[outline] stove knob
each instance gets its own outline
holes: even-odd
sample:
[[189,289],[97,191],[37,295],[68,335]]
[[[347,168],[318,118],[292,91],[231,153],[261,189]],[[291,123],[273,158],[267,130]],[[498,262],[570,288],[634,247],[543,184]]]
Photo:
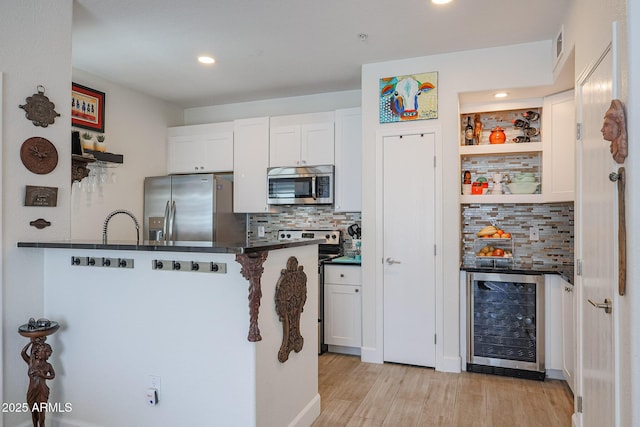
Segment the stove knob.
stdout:
[[325,234],[325,239],[329,240],[331,236],[328,234],[326,236]]
[[291,238],[291,234],[287,234],[286,236],[287,238]]
[[333,240],[334,238],[334,241],[337,237],[335,234],[331,236]]
[[281,235],[280,233],[280,238],[283,239],[284,239],[285,235],[283,232]]

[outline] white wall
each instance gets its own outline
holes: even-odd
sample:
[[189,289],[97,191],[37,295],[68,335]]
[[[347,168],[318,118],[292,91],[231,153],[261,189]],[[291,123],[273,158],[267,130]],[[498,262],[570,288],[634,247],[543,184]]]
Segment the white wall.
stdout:
[[[87,188],[88,179],[73,185],[72,191],[71,222],[71,239],[98,240],[102,238],[102,228],[105,217],[112,211],[118,209],[127,209],[137,217],[141,228],[143,219],[143,177],[167,174],[166,147],[166,128],[182,124],[183,109],[105,80],[78,69],[73,69],[73,82],[105,92],[105,140],[108,152],[123,154],[125,163],[115,168],[109,169],[109,173],[115,173],[115,182],[106,183],[96,192],[82,191]],[[130,217],[119,215],[111,220],[109,226],[109,240],[135,240],[135,230]]]
[[[3,74],[4,94],[3,98],[2,195],[3,256],[2,261],[2,373],[2,402],[24,402],[28,384],[27,367],[20,355],[21,348],[29,341],[17,334],[16,329],[32,316],[43,316],[43,277],[41,257],[35,252],[16,248],[16,242],[20,240],[53,240],[69,238],[70,176],[70,106],[72,0],[45,2],[37,0],[4,0],[0,17],[0,70]],[[28,171],[21,162],[19,152],[23,141],[34,136],[43,137],[51,141],[58,151],[59,159],[54,171],[46,175],[37,175]],[[45,94],[55,105],[61,116],[55,119],[55,123],[45,128],[34,126],[17,106],[24,104],[27,97],[36,93],[38,84],[45,87]],[[23,206],[25,185],[37,185],[58,187],[57,207],[40,208]],[[3,413],[0,424],[15,425],[21,420],[29,420],[29,414]],[[29,222],[38,218],[44,218],[52,223],[50,227],[40,230],[30,226]]]
[[361,91],[357,90],[347,91],[326,93],[313,95],[273,99],[249,102],[185,109],[184,116],[185,125],[211,123],[229,121],[237,119],[257,117],[285,115],[331,111],[342,108],[360,107]]
[[[376,169],[376,132],[402,127],[437,126],[442,130],[443,147],[442,164],[443,200],[437,206],[443,219],[444,245],[441,249],[442,259],[443,282],[436,285],[436,329],[438,333],[437,370],[456,371],[460,369],[459,328],[459,235],[460,223],[458,197],[458,157],[459,131],[458,94],[464,92],[551,85],[552,81],[552,50],[550,40],[533,43],[415,58],[397,61],[364,65],[362,75],[363,152],[363,263],[363,283],[368,285],[363,291],[363,360],[382,362],[382,302],[375,297],[382,294],[382,271],[380,262],[382,245],[382,230],[376,229],[381,213],[376,210],[377,200],[382,196],[382,188],[377,186],[382,171]],[[438,119],[410,123],[379,124],[379,78],[420,73],[438,71]]]

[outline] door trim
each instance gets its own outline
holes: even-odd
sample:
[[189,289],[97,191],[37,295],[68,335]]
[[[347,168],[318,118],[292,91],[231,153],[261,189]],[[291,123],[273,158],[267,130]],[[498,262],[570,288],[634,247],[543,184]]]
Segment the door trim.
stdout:
[[[363,348],[363,354],[368,351],[367,361],[383,363],[383,289],[384,275],[382,259],[384,251],[383,232],[383,216],[379,213],[383,212],[383,142],[386,137],[405,135],[425,134],[429,133],[434,134],[435,148],[435,198],[436,202],[434,239],[437,249],[435,260],[435,330],[438,338],[436,344],[436,358],[435,369],[440,371],[455,372],[460,372],[460,357],[445,359],[443,345],[445,337],[444,331],[443,264],[443,233],[442,229],[443,205],[442,158],[443,160],[442,133],[441,126],[426,125],[424,126],[414,126],[394,127],[393,129],[376,132],[376,179],[375,185],[376,191],[376,227],[374,252],[375,268],[375,329],[375,348]],[[363,310],[368,306],[363,303]],[[450,333],[448,339],[454,337]]]

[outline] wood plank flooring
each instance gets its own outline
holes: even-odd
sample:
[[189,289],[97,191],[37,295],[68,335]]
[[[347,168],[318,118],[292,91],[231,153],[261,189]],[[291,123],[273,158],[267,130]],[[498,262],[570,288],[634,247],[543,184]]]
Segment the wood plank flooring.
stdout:
[[319,356],[319,387],[321,398],[321,414],[311,427],[332,427],[379,426],[402,427],[444,426],[457,427],[467,426],[494,427],[570,427],[573,410],[573,397],[565,382],[557,380],[536,381],[464,372],[460,374],[436,372],[434,369],[395,364],[379,364],[361,363],[359,357],[327,353]]

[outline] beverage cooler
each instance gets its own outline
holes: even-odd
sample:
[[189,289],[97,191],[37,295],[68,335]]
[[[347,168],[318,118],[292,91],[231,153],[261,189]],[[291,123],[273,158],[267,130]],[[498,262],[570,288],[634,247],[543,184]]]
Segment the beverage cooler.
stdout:
[[544,337],[544,276],[506,273],[488,273],[480,272],[467,274],[467,371],[541,380],[545,379],[544,350],[545,346]]

